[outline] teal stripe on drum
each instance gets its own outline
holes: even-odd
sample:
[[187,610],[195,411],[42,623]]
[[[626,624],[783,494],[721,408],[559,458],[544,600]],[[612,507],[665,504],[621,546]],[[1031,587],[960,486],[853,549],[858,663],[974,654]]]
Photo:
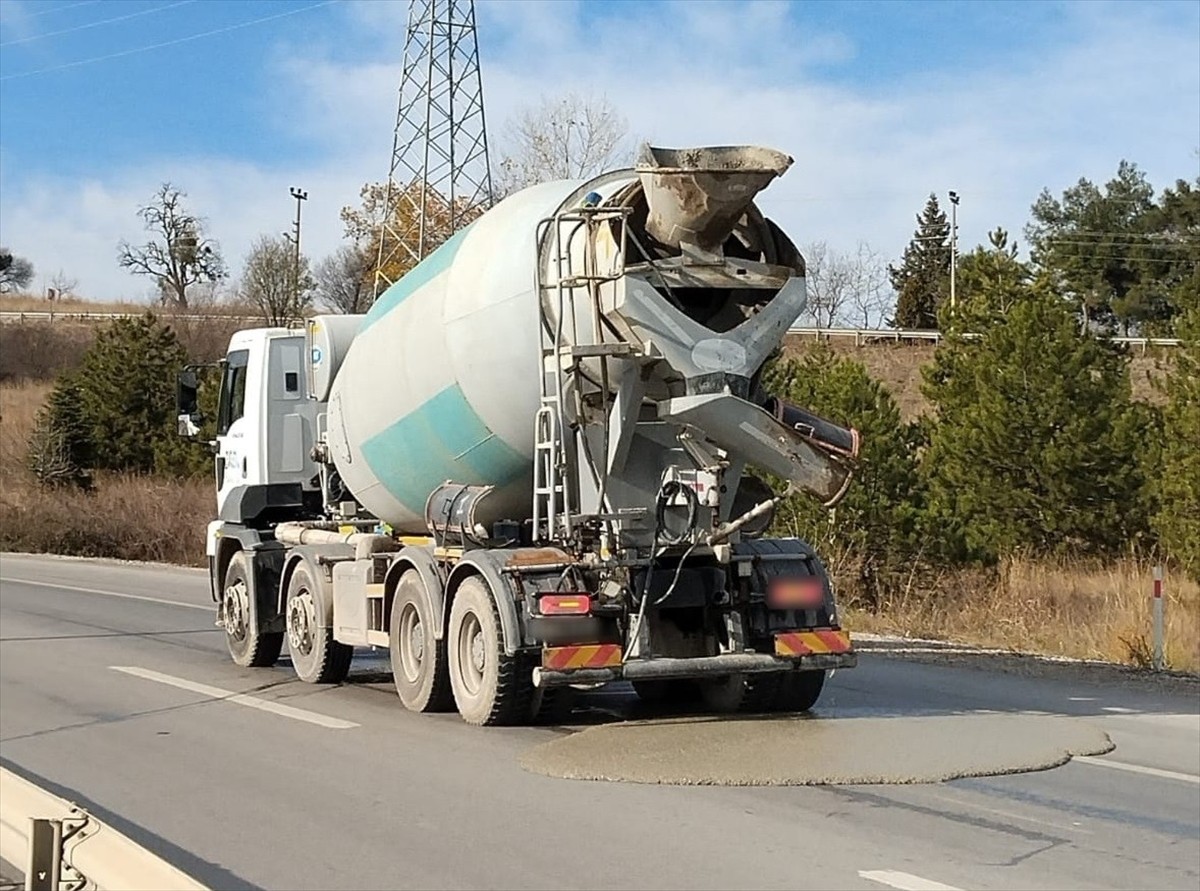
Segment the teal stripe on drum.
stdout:
[[456,233],[388,289],[379,297],[368,312],[360,330],[360,334],[422,287],[449,268],[464,238],[472,226],[469,225]]
[[460,387],[455,384],[442,391],[398,421],[366,441],[363,446],[363,455],[374,475],[400,503],[417,515],[423,514],[427,498],[433,488],[447,480],[470,484],[506,485],[529,472],[529,460],[491,432],[468,403]]

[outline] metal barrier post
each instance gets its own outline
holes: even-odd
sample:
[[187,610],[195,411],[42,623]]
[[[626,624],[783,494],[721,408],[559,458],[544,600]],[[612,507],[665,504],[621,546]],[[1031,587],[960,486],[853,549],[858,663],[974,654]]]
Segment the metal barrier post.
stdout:
[[1153,576],[1153,657],[1152,666],[1154,670],[1159,671],[1164,670],[1164,606],[1162,593],[1163,587],[1163,570],[1161,565],[1154,567]]
[[63,828],[61,820],[31,817],[27,860],[24,884],[25,891],[59,891],[60,882]]

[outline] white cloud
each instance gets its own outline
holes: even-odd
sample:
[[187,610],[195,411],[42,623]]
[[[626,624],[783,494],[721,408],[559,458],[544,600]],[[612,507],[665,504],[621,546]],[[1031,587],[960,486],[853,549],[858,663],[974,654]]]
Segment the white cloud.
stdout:
[[[1019,238],[1031,204],[1044,185],[1058,193],[1081,176],[1105,182],[1123,157],[1138,162],[1158,187],[1198,172],[1195,151],[1200,142],[1200,41],[1160,9],[1089,4],[1068,7],[1070,41],[985,67],[912,75],[872,88],[835,83],[815,73],[830,65],[853,65],[859,49],[842,33],[798,33],[781,4],[620,5],[621,13],[565,2],[511,2],[479,4],[487,111],[493,135],[516,108],[539,97],[574,89],[606,94],[628,117],[632,132],[665,145],[759,143],[783,149],[797,158],[793,169],[763,195],[761,203],[799,242],[824,240],[834,249],[849,250],[864,239],[888,257],[899,257],[927,194],[955,189],[963,196],[959,214],[964,251],[1000,223]],[[267,56],[277,73],[275,107],[289,109],[271,122],[283,136],[312,148],[319,159],[304,169],[255,167],[236,157],[169,159],[135,169],[116,169],[88,184],[38,176],[22,183],[15,198],[0,195],[4,230],[23,232],[26,253],[46,276],[64,267],[95,298],[143,294],[146,286],[115,267],[116,241],[140,237],[135,211],[166,178],[185,188],[196,211],[207,217],[235,270],[256,234],[285,230],[295,209],[286,189],[299,184],[312,196],[304,209],[304,249],[316,257],[335,247],[342,232],[337,210],[356,199],[360,184],[386,175],[399,74],[404,4],[349,5],[347,31],[361,51],[350,61],[334,49],[278,47]]]

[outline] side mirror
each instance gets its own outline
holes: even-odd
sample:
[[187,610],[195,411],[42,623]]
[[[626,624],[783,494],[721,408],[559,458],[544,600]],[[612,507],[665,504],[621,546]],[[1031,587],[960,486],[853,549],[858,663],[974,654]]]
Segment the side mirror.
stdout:
[[204,420],[199,408],[198,401],[199,379],[195,369],[189,367],[180,371],[177,376],[176,404],[177,408],[177,435],[188,438],[195,438],[200,432],[200,425]]

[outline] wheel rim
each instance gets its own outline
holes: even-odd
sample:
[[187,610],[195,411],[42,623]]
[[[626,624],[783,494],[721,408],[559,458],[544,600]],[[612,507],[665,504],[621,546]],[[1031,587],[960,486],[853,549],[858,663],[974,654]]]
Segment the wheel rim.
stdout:
[[399,624],[400,662],[406,681],[413,684],[419,680],[422,672],[424,652],[424,633],[419,614],[414,604],[406,602],[403,606]]
[[289,647],[292,653],[307,656],[311,654],[314,645],[315,607],[311,593],[306,589],[301,589],[288,600],[287,628]]
[[477,616],[473,612],[469,612],[463,618],[458,637],[458,664],[463,687],[468,695],[474,696],[478,694],[483,684],[484,673],[486,666],[486,650],[482,627]]
[[239,580],[233,584],[225,588],[223,595],[223,621],[227,635],[233,640],[241,644],[246,638],[248,632],[246,586],[244,580]]

